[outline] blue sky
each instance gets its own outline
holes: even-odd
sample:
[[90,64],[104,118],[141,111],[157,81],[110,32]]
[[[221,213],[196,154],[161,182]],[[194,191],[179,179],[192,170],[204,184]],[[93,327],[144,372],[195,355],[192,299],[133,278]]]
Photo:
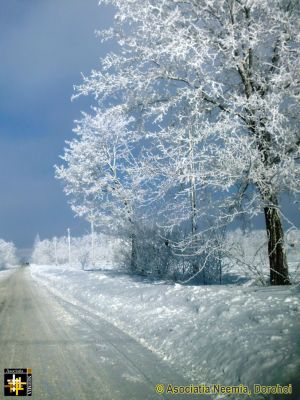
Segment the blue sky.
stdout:
[[71,102],[73,91],[73,85],[81,82],[81,72],[86,74],[99,65],[99,58],[108,50],[95,36],[94,31],[111,25],[113,13],[111,9],[98,6],[98,0],[2,0],[0,19],[0,52],[1,56],[0,75],[0,237],[15,242],[18,247],[28,247],[32,245],[35,235],[39,233],[41,238],[64,234],[69,226],[75,236],[89,229],[86,224],[73,216],[66,201],[61,182],[55,180],[53,165],[60,162],[59,155],[63,153],[64,141],[72,137],[73,120],[80,117],[80,110],[88,110],[91,99],[81,99]]

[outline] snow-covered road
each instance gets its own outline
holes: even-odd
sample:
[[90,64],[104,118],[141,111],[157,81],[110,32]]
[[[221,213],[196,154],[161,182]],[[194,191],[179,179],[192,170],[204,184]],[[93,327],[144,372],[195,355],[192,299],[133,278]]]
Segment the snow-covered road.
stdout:
[[32,368],[33,388],[33,398],[37,400],[44,399],[72,399],[107,400],[122,399],[126,400],[168,398],[155,393],[155,385],[164,382],[182,385],[185,381],[153,353],[117,328],[99,317],[52,294],[44,287],[33,281],[28,268],[19,268],[0,281],[0,355],[1,369],[8,368]]
[[[84,271],[65,265],[32,265],[30,269],[33,278],[59,298],[107,321],[155,353],[180,375],[184,376],[189,383],[197,384],[201,383],[210,384],[219,383],[229,385],[245,384],[251,387],[256,383],[264,385],[293,384],[293,397],[289,395],[289,400],[300,400],[299,385],[300,357],[300,286],[272,287],[244,286],[235,285],[193,286],[180,285],[160,280],[154,280],[129,275],[117,270],[97,270]],[[231,396],[231,400],[245,398],[245,396]],[[280,399],[276,396],[269,395],[267,399]],[[261,396],[250,396],[251,400],[255,398],[261,400]]]

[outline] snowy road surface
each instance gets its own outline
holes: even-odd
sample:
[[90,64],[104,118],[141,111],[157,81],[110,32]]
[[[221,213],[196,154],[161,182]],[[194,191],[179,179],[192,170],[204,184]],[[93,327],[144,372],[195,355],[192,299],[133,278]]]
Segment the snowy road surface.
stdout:
[[[111,324],[80,308],[55,297],[32,280],[28,268],[20,268],[0,281],[0,348],[2,373],[4,368],[32,368],[33,388],[33,399],[66,399],[112,400],[116,399],[137,400],[170,398],[155,393],[155,384],[163,383],[183,384],[183,379],[178,376],[163,362],[155,355]],[[177,400],[183,397],[176,395]],[[183,396],[190,399],[194,396]]]

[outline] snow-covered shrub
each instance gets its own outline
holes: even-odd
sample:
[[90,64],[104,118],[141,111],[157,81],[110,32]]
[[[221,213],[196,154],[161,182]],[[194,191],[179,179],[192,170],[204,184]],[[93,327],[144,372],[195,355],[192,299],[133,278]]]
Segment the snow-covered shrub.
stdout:
[[[118,253],[118,262],[126,268],[130,272],[150,276],[162,277],[182,282],[192,278],[191,282],[198,284],[208,284],[220,282],[220,265],[219,255],[215,249],[218,245],[215,238],[210,240],[211,249],[210,253],[204,251],[203,254],[195,255],[189,248],[183,249],[177,245],[184,233],[177,230],[170,232],[165,237],[163,229],[149,222],[140,223],[135,227],[134,246],[136,254],[136,268],[132,269],[131,261],[132,257],[132,241],[129,235],[124,235],[124,237]],[[197,265],[196,274],[194,270],[195,264]]]
[[[134,242],[132,246],[132,238],[126,237],[122,240],[122,245],[119,252],[118,257],[124,266],[131,272],[143,275],[166,276],[170,272],[174,259],[174,254],[172,253],[171,246],[168,239],[163,237],[159,229],[150,224],[142,224],[142,223],[135,227]],[[134,270],[132,270],[132,249],[133,245],[136,253],[136,261]]]

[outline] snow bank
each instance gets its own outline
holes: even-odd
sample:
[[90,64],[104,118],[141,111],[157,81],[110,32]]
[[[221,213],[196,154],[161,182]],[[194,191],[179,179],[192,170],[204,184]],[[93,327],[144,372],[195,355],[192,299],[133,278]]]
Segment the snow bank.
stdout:
[[45,285],[56,294],[75,304],[79,304],[105,318],[171,363],[181,373],[192,382],[209,384],[218,383],[233,385],[241,383],[251,385],[255,383],[264,384],[277,384],[294,383],[300,370],[300,292],[299,287],[261,287],[223,286],[198,287],[169,284],[162,282],[153,282],[112,271],[81,271],[60,266],[42,266],[32,265],[31,270],[34,278]]
[[11,275],[14,271],[16,267],[14,266],[10,268],[5,270],[0,270],[0,281],[1,281],[9,277],[9,275]]

